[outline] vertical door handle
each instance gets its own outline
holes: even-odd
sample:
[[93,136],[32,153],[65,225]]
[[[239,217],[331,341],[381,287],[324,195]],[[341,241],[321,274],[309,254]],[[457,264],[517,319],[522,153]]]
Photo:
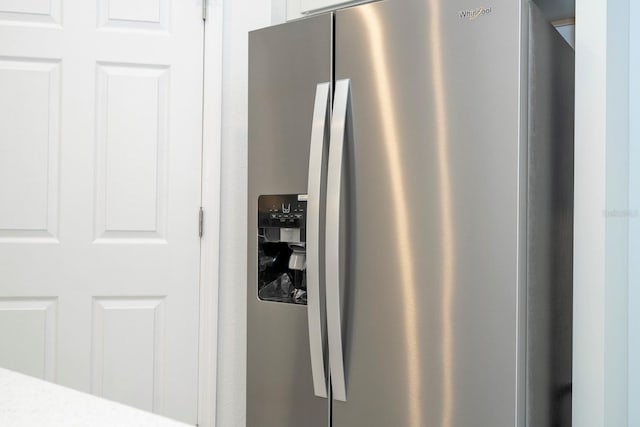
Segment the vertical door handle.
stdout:
[[325,338],[323,316],[324,306],[320,289],[320,284],[324,276],[321,271],[321,219],[324,215],[324,195],[326,176],[326,170],[327,146],[326,141],[330,110],[330,82],[318,84],[316,90],[311,134],[308,175],[307,222],[306,226],[307,260],[307,307],[312,376],[315,396],[327,398],[327,378],[325,368],[324,346]]
[[334,400],[346,401],[346,388],[343,349],[340,294],[341,284],[341,264],[343,259],[340,252],[340,234],[341,194],[344,165],[345,138],[350,100],[350,81],[346,79],[337,81],[334,96],[334,105],[331,123],[327,185],[326,228],[326,251],[325,255],[326,267],[326,296],[329,355],[332,388]]

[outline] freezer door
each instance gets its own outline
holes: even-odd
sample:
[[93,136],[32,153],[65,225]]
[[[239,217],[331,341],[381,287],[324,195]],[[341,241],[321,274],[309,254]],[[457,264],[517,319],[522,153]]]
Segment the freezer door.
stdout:
[[[345,392],[334,386],[333,427],[426,427],[515,426],[517,417],[518,357],[518,288],[519,167],[520,19],[519,1],[495,0],[490,7],[466,12],[468,2],[445,0],[411,0],[374,3],[336,12],[335,84],[349,78],[352,133],[345,143],[343,180],[349,207],[341,234],[346,252],[340,255],[345,279],[340,296]],[[334,296],[327,282],[327,306],[331,307]],[[331,357],[340,353],[330,348]],[[330,338],[334,333],[328,320]]]
[[[315,364],[316,385],[314,389],[310,351],[308,311],[315,297],[310,293],[306,302],[304,278],[296,283],[313,263],[304,260],[305,231],[312,235],[317,224],[308,215],[318,215],[318,208],[311,199],[304,212],[305,197],[298,199],[296,195],[307,195],[312,123],[323,118],[331,87],[317,85],[332,80],[332,15],[322,15],[312,18],[252,32],[249,37],[248,219],[247,230],[248,263],[247,318],[247,427],[328,427],[329,399],[314,395],[326,393],[322,342],[318,342],[322,319],[313,324],[311,329],[314,340],[311,349],[320,365]],[[277,283],[277,274],[288,277],[300,293],[274,296],[264,291],[258,294],[258,284],[267,285],[265,279],[271,273],[280,293],[286,286]],[[295,224],[289,228],[270,223],[273,214]],[[314,119],[314,104],[319,104],[318,113]],[[297,253],[296,259],[279,259]],[[320,307],[314,305],[316,315],[320,316]],[[272,200],[279,200],[272,212]],[[299,223],[306,219],[306,227]],[[258,224],[259,210],[262,223]],[[319,132],[313,132],[316,140]],[[259,229],[267,234],[259,235]]]

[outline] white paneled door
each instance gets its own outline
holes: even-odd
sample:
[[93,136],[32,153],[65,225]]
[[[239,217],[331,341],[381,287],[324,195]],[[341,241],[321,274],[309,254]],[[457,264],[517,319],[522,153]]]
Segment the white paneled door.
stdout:
[[0,0],[0,366],[6,367],[195,424],[197,403],[198,307],[200,255],[198,220],[201,192],[202,66],[203,44],[202,0]]

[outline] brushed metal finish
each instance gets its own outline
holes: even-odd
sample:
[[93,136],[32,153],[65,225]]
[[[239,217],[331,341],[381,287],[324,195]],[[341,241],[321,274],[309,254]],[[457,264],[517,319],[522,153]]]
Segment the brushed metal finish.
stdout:
[[547,21],[535,5],[531,4],[529,10],[528,90],[529,94],[528,146],[527,281],[527,355],[526,368],[527,390],[527,426],[571,427],[572,366],[572,279],[573,203],[574,51]]
[[327,376],[325,370],[325,359],[324,355],[325,329],[322,320],[325,307],[320,295],[321,277],[321,251],[321,239],[322,219],[324,218],[325,208],[323,195],[326,187],[326,165],[328,146],[325,142],[330,114],[330,98],[331,82],[317,84],[315,99],[310,144],[308,184],[307,205],[306,244],[307,258],[307,302],[310,354],[313,382],[315,395],[321,397],[327,397]]
[[[326,250],[329,283],[327,307],[332,338],[342,346],[330,345],[330,363],[343,363],[333,369],[334,403],[312,396],[311,367],[303,349],[309,337],[302,324],[304,307],[256,302],[255,218],[249,217],[249,258],[247,426],[428,427],[570,425],[571,316],[572,76],[570,51],[528,1],[495,0],[488,14],[462,20],[459,3],[442,0],[386,1],[336,12],[335,79],[351,79],[349,92],[336,88],[336,139],[329,144],[341,161],[329,161]],[[298,183],[310,174],[305,160],[311,157],[302,142],[311,133],[302,113],[311,116],[312,94],[305,92],[307,76],[314,76],[313,85],[331,79],[331,59],[313,56],[314,49],[331,51],[331,34],[311,33],[306,19],[262,32],[268,35],[252,45],[250,58],[261,65],[250,71],[249,212],[254,212],[257,195],[265,193],[305,193]]]
[[520,5],[518,1],[497,0],[492,3],[492,12],[473,20],[460,18],[460,2],[428,0],[420,1],[385,1],[336,12],[336,79],[351,79],[353,138],[347,146],[347,176],[350,201],[348,269],[350,278],[343,291],[344,357],[348,402],[333,401],[333,427],[423,427],[516,426],[519,311],[526,311],[519,305],[519,227],[525,214],[519,211],[520,152],[526,142],[520,139]]
[[314,396],[314,390],[309,349],[309,330],[306,306],[258,301],[257,294],[257,202],[260,194],[307,194],[307,186],[314,101],[317,83],[332,81],[332,35],[333,16],[319,15],[308,19],[252,32],[249,36],[248,198],[247,252],[247,403],[247,427],[328,427],[328,400]]
[[336,87],[334,97],[334,108],[331,123],[331,135],[329,151],[327,190],[326,231],[325,245],[326,249],[326,299],[329,358],[331,370],[331,381],[334,400],[346,401],[346,393],[343,348],[342,323],[340,295],[343,288],[344,270],[344,261],[341,244],[341,236],[345,235],[343,216],[343,183],[345,140],[347,135],[349,103],[350,83],[348,79],[336,81]]

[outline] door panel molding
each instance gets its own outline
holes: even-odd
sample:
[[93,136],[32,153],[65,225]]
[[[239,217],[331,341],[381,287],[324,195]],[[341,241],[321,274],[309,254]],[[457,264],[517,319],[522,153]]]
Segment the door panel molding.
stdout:
[[0,342],[5,346],[10,346],[16,349],[12,354],[0,354],[0,366],[50,381],[55,381],[55,373],[57,330],[57,316],[58,300],[54,297],[41,298],[23,297],[2,297],[0,301]]
[[[165,384],[163,370],[165,351],[165,297],[93,297],[92,344],[92,370],[91,393],[110,399],[117,399],[124,394],[129,395],[129,403],[136,402],[135,407],[158,413],[162,413]],[[125,351],[121,351],[122,343],[126,343]],[[123,372],[122,365],[129,367]],[[131,328],[130,324],[135,324],[136,328]]]
[[[61,101],[61,61],[56,59],[5,57],[0,56],[0,93],[4,94],[0,100],[0,116],[6,118],[0,125],[0,206],[0,242],[57,243],[59,208],[59,164]],[[18,190],[25,187],[28,192]]]
[[[167,228],[169,128],[170,124],[169,97],[170,67],[162,65],[136,64],[123,64],[98,62],[96,74],[96,206],[95,210],[96,244],[116,240],[122,243],[152,240],[156,243],[166,243]],[[132,182],[130,172],[132,168],[136,170],[136,180]],[[129,94],[133,91],[138,95],[132,100]]]
[[62,21],[62,0],[39,0],[35,1],[17,0],[0,0],[0,25],[34,26],[47,27],[61,27]]

